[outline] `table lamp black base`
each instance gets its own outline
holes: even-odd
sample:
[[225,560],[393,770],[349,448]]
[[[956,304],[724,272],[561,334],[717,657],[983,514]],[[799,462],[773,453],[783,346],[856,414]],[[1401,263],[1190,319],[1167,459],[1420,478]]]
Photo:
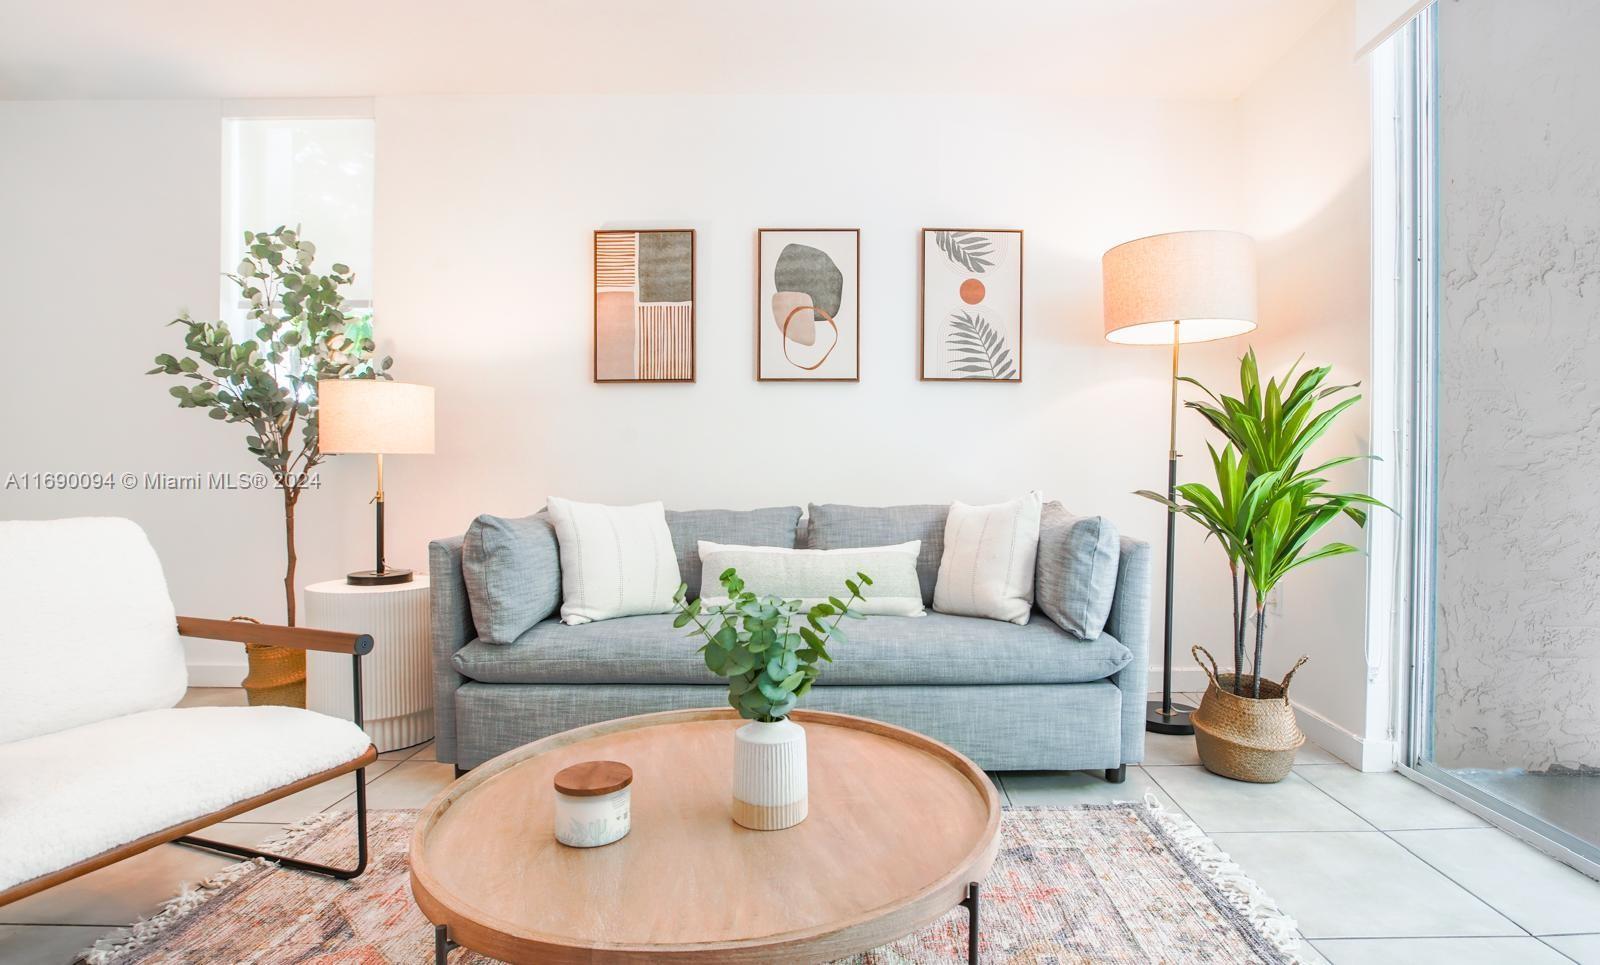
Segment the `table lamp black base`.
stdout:
[[1158,700],[1148,702],[1145,728],[1147,732],[1175,735],[1192,735],[1195,729],[1190,721],[1190,715],[1196,708],[1177,701],[1171,702],[1171,713],[1163,713],[1163,702]]
[[412,569],[386,568],[381,571],[376,570],[356,571],[347,574],[347,584],[361,586],[379,586],[399,584],[413,581],[414,575]]

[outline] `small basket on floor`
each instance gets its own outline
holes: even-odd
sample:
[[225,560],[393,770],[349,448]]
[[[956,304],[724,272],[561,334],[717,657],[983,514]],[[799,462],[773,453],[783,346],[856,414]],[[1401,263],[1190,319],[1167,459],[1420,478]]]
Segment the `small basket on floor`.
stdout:
[[[1199,707],[1191,715],[1200,762],[1207,770],[1230,779],[1256,783],[1276,783],[1286,777],[1294,763],[1297,749],[1305,742],[1286,694],[1291,678],[1308,658],[1302,656],[1280,682],[1260,679],[1260,698],[1232,692],[1236,674],[1219,672],[1213,655],[1197,644],[1190,650],[1210,681]],[[1257,678],[1247,674],[1239,679],[1241,690],[1253,694]],[[1201,659],[1201,654],[1212,665],[1208,668]]]

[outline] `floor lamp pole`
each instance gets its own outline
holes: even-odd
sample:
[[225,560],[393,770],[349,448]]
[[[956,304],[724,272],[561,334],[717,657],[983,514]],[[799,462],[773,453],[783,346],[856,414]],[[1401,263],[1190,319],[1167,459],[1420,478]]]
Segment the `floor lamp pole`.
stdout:
[[[1194,733],[1188,716],[1193,708],[1172,701],[1174,592],[1176,513],[1170,511],[1167,516],[1162,700],[1147,703],[1146,730],[1155,733],[1186,735]],[[1172,326],[1172,360],[1169,435],[1168,500],[1176,502],[1177,497],[1176,485],[1178,452],[1176,448],[1180,346],[1180,322],[1175,320]]]

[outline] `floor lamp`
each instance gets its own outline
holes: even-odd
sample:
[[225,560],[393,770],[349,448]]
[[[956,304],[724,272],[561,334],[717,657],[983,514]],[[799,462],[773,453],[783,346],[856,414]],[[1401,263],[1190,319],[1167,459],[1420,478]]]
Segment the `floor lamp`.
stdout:
[[[1177,466],[1176,432],[1178,405],[1179,348],[1182,343],[1209,341],[1243,334],[1256,328],[1257,284],[1254,241],[1247,235],[1223,231],[1187,231],[1150,236],[1121,244],[1107,251],[1102,258],[1105,338],[1118,344],[1171,346],[1172,360],[1169,442],[1168,497],[1176,498]],[[1193,734],[1189,714],[1195,709],[1172,700],[1174,580],[1176,514],[1167,514],[1162,699],[1147,704],[1146,729],[1156,733]]]

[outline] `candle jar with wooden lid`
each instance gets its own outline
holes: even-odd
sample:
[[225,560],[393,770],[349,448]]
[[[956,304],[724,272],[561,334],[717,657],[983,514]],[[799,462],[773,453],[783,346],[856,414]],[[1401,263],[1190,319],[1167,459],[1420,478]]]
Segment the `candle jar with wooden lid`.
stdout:
[[632,769],[627,765],[616,761],[590,761],[569,766],[555,774],[555,836],[560,843],[579,848],[596,847],[615,842],[628,834],[630,825]]

